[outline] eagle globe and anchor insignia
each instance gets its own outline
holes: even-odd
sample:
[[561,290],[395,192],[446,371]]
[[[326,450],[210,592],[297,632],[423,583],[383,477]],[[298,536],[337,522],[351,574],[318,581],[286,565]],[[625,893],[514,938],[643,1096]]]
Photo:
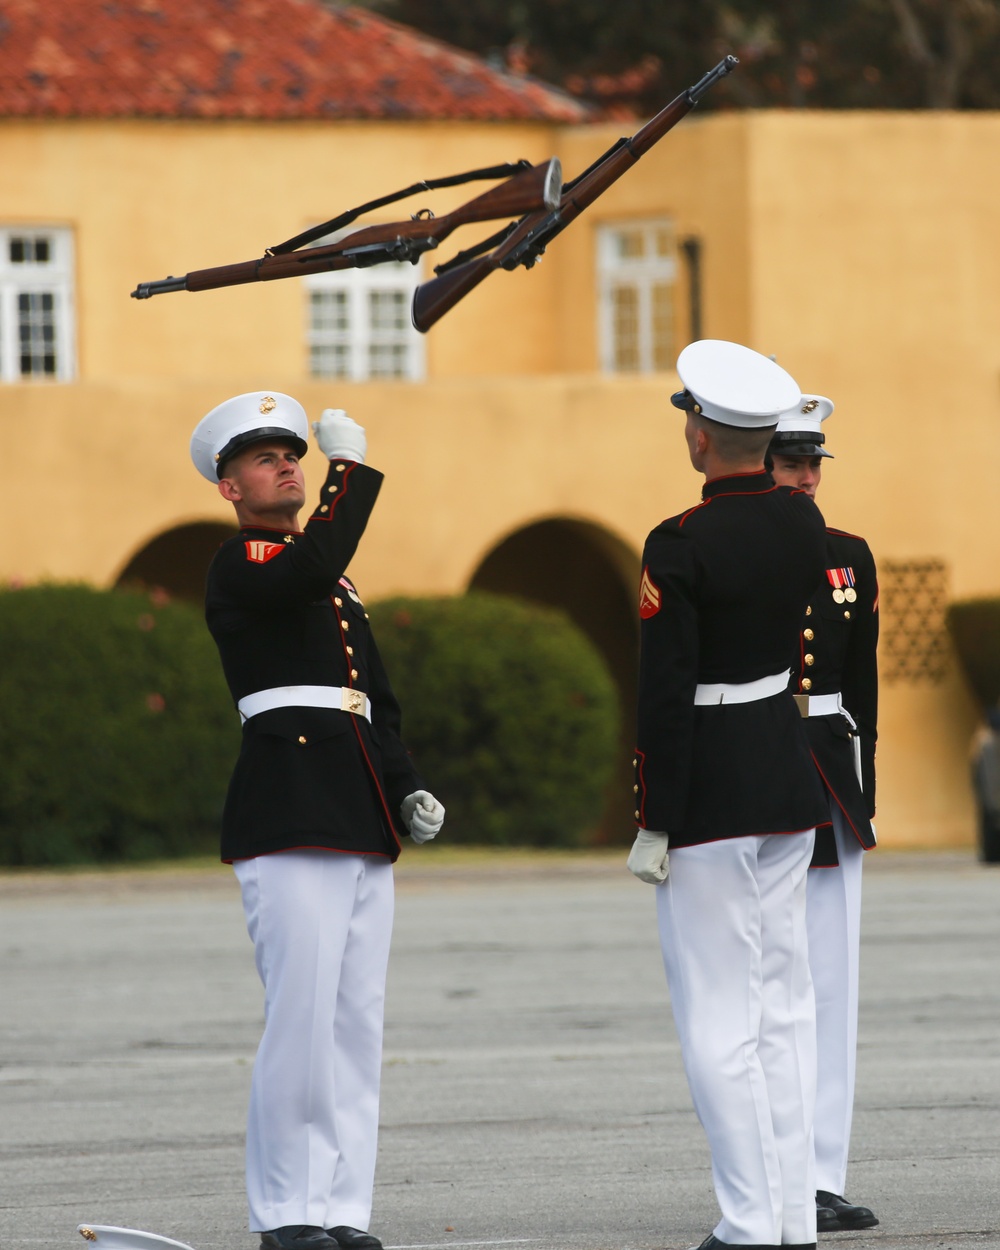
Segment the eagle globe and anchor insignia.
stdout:
[[364,714],[366,697],[363,692],[344,688],[342,696],[342,710],[355,714]]

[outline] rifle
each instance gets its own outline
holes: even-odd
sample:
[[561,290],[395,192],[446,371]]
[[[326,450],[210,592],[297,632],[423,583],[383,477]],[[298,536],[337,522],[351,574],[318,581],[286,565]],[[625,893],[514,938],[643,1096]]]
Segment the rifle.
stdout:
[[[334,219],[267,250],[261,259],[189,272],[186,276],[142,283],[130,294],[139,300],[175,290],[197,291],[356,267],[367,267],[390,261],[417,262],[421,254],[434,248],[459,226],[519,214],[528,214],[554,208],[558,204],[562,184],[561,163],[556,157],[533,167],[526,161],[425,182],[348,211]],[[409,221],[372,225],[356,230],[332,244],[313,248],[305,245],[352,222],[362,213],[425,189],[435,189],[481,178],[496,177],[509,174],[503,182],[438,219],[427,208],[413,215]]]
[[738,59],[730,54],[692,86],[684,91],[632,136],[621,138],[571,182],[564,185],[558,207],[530,212],[488,239],[435,268],[436,277],[416,287],[410,312],[415,329],[424,333],[498,267],[511,271],[521,265],[530,269],[544,252],[547,244],[614,183],[695,106],[705,92],[738,64]]

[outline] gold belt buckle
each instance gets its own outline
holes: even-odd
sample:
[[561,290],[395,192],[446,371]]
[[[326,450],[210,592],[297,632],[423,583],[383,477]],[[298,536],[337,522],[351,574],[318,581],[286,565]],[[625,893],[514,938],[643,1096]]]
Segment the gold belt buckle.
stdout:
[[809,702],[810,696],[806,694],[794,693],[793,697],[800,713],[803,718],[809,718]]
[[357,715],[365,715],[366,697],[365,693],[357,690],[346,688],[342,688],[342,710]]

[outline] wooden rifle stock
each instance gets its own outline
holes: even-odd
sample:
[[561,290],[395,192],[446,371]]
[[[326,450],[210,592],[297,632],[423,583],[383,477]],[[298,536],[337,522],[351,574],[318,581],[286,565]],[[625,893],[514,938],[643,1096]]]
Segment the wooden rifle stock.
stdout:
[[500,265],[493,260],[497,253],[493,252],[448,270],[437,277],[419,285],[414,292],[411,307],[411,322],[418,331],[425,333],[463,298]]
[[544,252],[547,243],[584,211],[690,111],[708,88],[731,71],[738,62],[735,56],[727,56],[692,87],[684,91],[632,136],[621,139],[573,181],[564,186],[559,206],[551,211],[539,210],[525,216],[492,252],[451,268],[445,265],[439,276],[416,287],[411,307],[411,319],[416,329],[425,333],[448,311],[497,268],[513,269],[522,264],[530,268]]
[[421,213],[405,222],[377,224],[356,230],[332,244],[265,256],[259,259],[190,272],[185,277],[140,284],[131,295],[142,299],[169,290],[197,291],[376,264],[393,260],[413,262],[462,225],[554,208],[559,202],[562,184],[560,161],[554,158],[520,172],[440,218]]

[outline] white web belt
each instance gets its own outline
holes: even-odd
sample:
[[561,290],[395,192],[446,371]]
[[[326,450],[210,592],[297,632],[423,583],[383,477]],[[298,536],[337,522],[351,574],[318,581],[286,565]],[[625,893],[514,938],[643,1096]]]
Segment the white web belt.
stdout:
[[745,683],[718,683],[698,684],[695,691],[694,704],[700,706],[754,702],[779,694],[787,688],[789,679],[789,669],[783,672]]
[[248,695],[241,699],[237,706],[243,722],[263,712],[282,707],[318,707],[339,710],[362,716],[371,721],[370,700],[364,692],[350,688],[315,685],[295,685],[271,688]]
[[804,718],[839,714],[844,716],[854,731],[858,727],[843,705],[841,692],[836,693],[820,695],[797,694],[793,696],[801,714]]

